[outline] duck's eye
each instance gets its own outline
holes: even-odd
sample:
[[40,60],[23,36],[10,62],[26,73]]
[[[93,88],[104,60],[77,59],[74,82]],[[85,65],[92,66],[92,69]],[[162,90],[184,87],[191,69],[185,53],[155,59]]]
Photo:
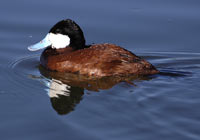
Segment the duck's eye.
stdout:
[[60,33],[60,29],[56,29],[55,33],[56,31],[56,33]]

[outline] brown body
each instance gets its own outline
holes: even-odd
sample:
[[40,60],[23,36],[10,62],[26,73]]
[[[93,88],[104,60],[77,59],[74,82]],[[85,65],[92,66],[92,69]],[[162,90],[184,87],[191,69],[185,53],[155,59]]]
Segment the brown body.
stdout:
[[151,64],[145,60],[122,48],[118,46],[111,44],[95,44],[87,48],[76,50],[74,50],[70,47],[69,47],[62,49],[53,49],[50,47],[44,50],[42,54],[40,59],[41,63],[42,66],[50,70],[62,72],[78,73],[84,75],[99,77],[110,76],[114,76],[137,75],[149,75],[159,73],[159,71]]

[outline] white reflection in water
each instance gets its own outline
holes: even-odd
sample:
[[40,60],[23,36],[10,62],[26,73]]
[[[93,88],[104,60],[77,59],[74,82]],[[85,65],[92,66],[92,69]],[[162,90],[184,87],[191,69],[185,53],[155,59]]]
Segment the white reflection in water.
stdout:
[[56,79],[52,79],[48,85],[49,85],[49,89],[48,94],[50,98],[57,97],[55,98],[59,98],[59,95],[68,96],[70,96],[70,88],[72,87],[66,84],[64,84],[60,81]]

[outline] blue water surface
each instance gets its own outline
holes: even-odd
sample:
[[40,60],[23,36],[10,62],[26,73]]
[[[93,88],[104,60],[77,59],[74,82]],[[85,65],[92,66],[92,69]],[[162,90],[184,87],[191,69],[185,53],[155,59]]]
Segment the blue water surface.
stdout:
[[[0,139],[5,140],[42,140],[46,139],[50,140],[61,139],[126,140],[199,140],[200,136],[200,114],[199,110],[200,104],[200,70],[200,27],[200,1],[196,0],[110,0],[75,0],[71,1],[61,0],[54,1],[50,0],[36,0],[32,1],[22,0],[13,1],[9,0],[0,0],[0,7],[0,82]],[[139,79],[135,80],[130,83],[122,82],[111,86],[104,82],[98,85],[85,87],[83,88],[81,84],[74,86],[63,83],[57,79],[46,77],[42,74],[39,68],[39,58],[42,51],[34,52],[28,52],[27,47],[41,40],[48,32],[53,25],[59,21],[68,18],[72,19],[78,23],[83,30],[87,44],[96,43],[113,43],[123,47],[146,59],[158,68],[164,74],[156,75],[148,79]],[[101,85],[105,88],[94,88]]]

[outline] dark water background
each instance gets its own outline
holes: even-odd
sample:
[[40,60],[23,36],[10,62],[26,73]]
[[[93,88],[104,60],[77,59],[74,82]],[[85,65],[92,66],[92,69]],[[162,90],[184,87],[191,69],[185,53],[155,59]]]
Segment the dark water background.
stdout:
[[[75,0],[71,1],[63,0],[54,1],[50,0],[36,0],[32,1],[22,0],[10,1],[12,0],[0,0],[0,7],[0,108],[0,139],[5,140],[40,140],[47,139],[51,140],[60,139],[89,139],[100,140],[104,139],[115,140],[199,140],[200,136],[200,63],[200,0],[194,0],[109,0]],[[70,18],[76,21],[82,28],[88,44],[93,43],[102,43],[106,42],[118,44],[151,62],[160,70],[166,74],[162,75],[157,75],[148,80],[136,80],[132,82],[136,85],[128,84],[124,82],[118,84],[109,89],[96,91],[80,88],[71,88],[67,85],[63,84],[56,80],[51,80],[42,76],[38,68],[40,52],[29,52],[27,49],[28,46],[42,39],[53,25],[58,21],[66,18]],[[70,96],[68,95],[62,95],[58,98],[53,97],[50,93],[57,93],[62,94],[66,94],[75,93]],[[56,83],[60,89],[55,89]]]

